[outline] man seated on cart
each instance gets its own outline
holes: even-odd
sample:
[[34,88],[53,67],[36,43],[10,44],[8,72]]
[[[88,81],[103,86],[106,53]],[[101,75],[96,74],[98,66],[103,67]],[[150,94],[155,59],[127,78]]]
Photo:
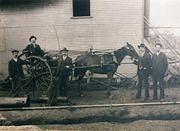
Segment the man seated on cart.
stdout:
[[24,52],[28,51],[26,52],[28,52],[27,55],[27,56],[31,56],[30,55],[43,57],[44,56],[44,52],[41,48],[36,42],[37,38],[36,36],[30,36],[29,41],[30,42],[23,51]]

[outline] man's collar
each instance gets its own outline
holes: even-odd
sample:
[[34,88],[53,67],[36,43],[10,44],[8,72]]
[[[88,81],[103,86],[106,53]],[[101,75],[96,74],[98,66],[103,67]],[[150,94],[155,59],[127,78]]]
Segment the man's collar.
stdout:
[[34,44],[33,45],[37,43],[34,43],[30,42],[30,44]]
[[158,52],[156,54],[158,57],[159,55],[161,52],[162,51]]
[[13,58],[14,61],[17,62],[18,58]]
[[140,55],[142,58],[146,52],[140,52],[139,56]]
[[63,60],[67,60],[65,59],[69,56],[64,56],[63,54]]
[[36,47],[36,43],[30,43],[35,47]]

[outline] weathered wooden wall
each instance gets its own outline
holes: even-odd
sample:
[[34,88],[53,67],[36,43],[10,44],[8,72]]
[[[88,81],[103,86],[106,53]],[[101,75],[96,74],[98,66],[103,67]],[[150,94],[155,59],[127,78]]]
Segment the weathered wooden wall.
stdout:
[[[55,50],[59,49],[58,40],[60,44],[60,48],[65,47],[74,50],[86,50],[91,47],[98,49],[111,49],[120,48],[124,43],[128,41],[134,44],[135,46],[141,42],[143,38],[144,28],[143,18],[144,14],[144,0],[91,0],[91,17],[73,18],[72,9],[72,0],[42,0],[38,1],[34,0],[30,0],[30,2],[21,2],[19,1],[14,3],[10,2],[5,4],[1,3],[0,8],[0,73],[5,74],[7,73],[7,60],[11,58],[10,51],[12,49],[23,49],[27,45],[29,36],[32,35],[36,35],[39,43],[43,49],[48,50]],[[122,70],[126,72],[128,70]]]

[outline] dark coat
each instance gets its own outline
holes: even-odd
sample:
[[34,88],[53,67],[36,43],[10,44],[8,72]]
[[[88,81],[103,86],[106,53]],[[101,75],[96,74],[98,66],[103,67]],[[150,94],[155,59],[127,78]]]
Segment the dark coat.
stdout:
[[[63,58],[63,57],[62,55],[59,59],[58,69],[58,73],[65,73],[69,76],[71,74],[69,74],[71,71],[73,66],[72,61],[72,57],[71,59],[68,55],[67,57],[64,61]],[[66,68],[66,66],[69,66],[69,68]]]
[[25,51],[27,51],[31,53],[28,55],[40,56],[44,56],[44,52],[37,43],[36,45],[35,43],[35,48],[33,44],[28,44],[24,50],[23,49],[23,53]]
[[[58,93],[59,91],[59,95],[62,96],[67,96],[68,94],[68,83],[70,74],[73,66],[72,61],[72,59],[71,58],[67,56],[66,60],[63,60],[63,56],[60,56],[59,61],[58,59],[58,64],[56,78],[55,84],[57,84],[56,86],[52,86],[50,89],[49,94],[49,104],[53,104],[52,105],[56,103],[57,92]],[[66,68],[66,66],[68,66],[71,68]]]
[[154,54],[152,58],[152,77],[164,77],[165,74],[167,70],[168,66],[167,56],[162,52],[157,56],[157,54]]
[[140,74],[142,72],[144,74],[149,75],[151,71],[151,65],[152,65],[151,61],[151,57],[149,53],[145,52],[143,56],[144,57],[139,57],[138,63],[138,67],[137,74]]
[[22,67],[23,63],[24,65],[25,63],[23,60],[19,59],[18,58],[17,62],[13,59],[12,58],[9,62],[8,67],[9,77],[13,78],[14,79],[17,77],[23,77],[24,75]]

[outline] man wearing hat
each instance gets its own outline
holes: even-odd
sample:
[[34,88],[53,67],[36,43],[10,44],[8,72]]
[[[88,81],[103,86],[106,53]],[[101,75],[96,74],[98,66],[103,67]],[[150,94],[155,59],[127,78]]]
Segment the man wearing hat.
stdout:
[[23,52],[28,51],[29,52],[28,57],[29,55],[38,56],[42,56],[40,57],[44,56],[44,52],[36,42],[37,38],[34,36],[30,36],[29,40],[30,44],[28,44],[24,50],[23,51]]
[[152,61],[152,71],[153,87],[153,99],[157,100],[156,99],[158,98],[157,91],[157,86],[159,83],[160,91],[160,98],[161,100],[164,99],[164,77],[166,72],[168,68],[168,64],[167,57],[165,54],[166,53],[161,52],[162,45],[160,41],[156,41],[155,48],[155,53],[153,54]]
[[151,58],[150,54],[146,51],[146,47],[145,44],[141,43],[143,44],[141,44],[138,46],[139,50],[139,57],[138,61],[137,65],[138,63],[138,68],[137,72],[138,76],[138,90],[136,95],[136,99],[140,99],[141,97],[141,92],[143,85],[145,89],[145,99],[146,101],[149,97],[149,87],[148,78],[150,74],[151,64]]
[[56,82],[55,86],[52,86],[49,90],[49,97],[48,104],[52,106],[56,105],[57,103],[57,99],[56,99],[59,92],[59,96],[64,97],[67,101],[68,95],[69,86],[68,88],[69,76],[71,75],[72,67],[73,67],[72,60],[73,59],[68,56],[68,52],[67,48],[63,48],[63,50],[61,50],[61,56],[59,57],[57,70],[56,79],[57,77],[55,84]]
[[69,76],[71,75],[71,71],[73,66],[72,61],[72,57],[71,59],[68,55],[68,51],[67,48],[63,48],[63,50],[61,50],[62,55],[61,56],[59,59],[58,66],[58,81],[59,95],[62,96],[67,96],[68,94],[68,86]]
[[8,65],[8,69],[9,75],[10,80],[12,80],[12,89],[11,94],[12,92],[14,96],[18,95],[19,92],[18,91],[21,83],[21,79],[24,75],[22,67],[23,63],[24,64],[26,63],[22,60],[18,58],[18,55],[19,51],[17,50],[12,50],[12,52],[13,58],[9,61]]

